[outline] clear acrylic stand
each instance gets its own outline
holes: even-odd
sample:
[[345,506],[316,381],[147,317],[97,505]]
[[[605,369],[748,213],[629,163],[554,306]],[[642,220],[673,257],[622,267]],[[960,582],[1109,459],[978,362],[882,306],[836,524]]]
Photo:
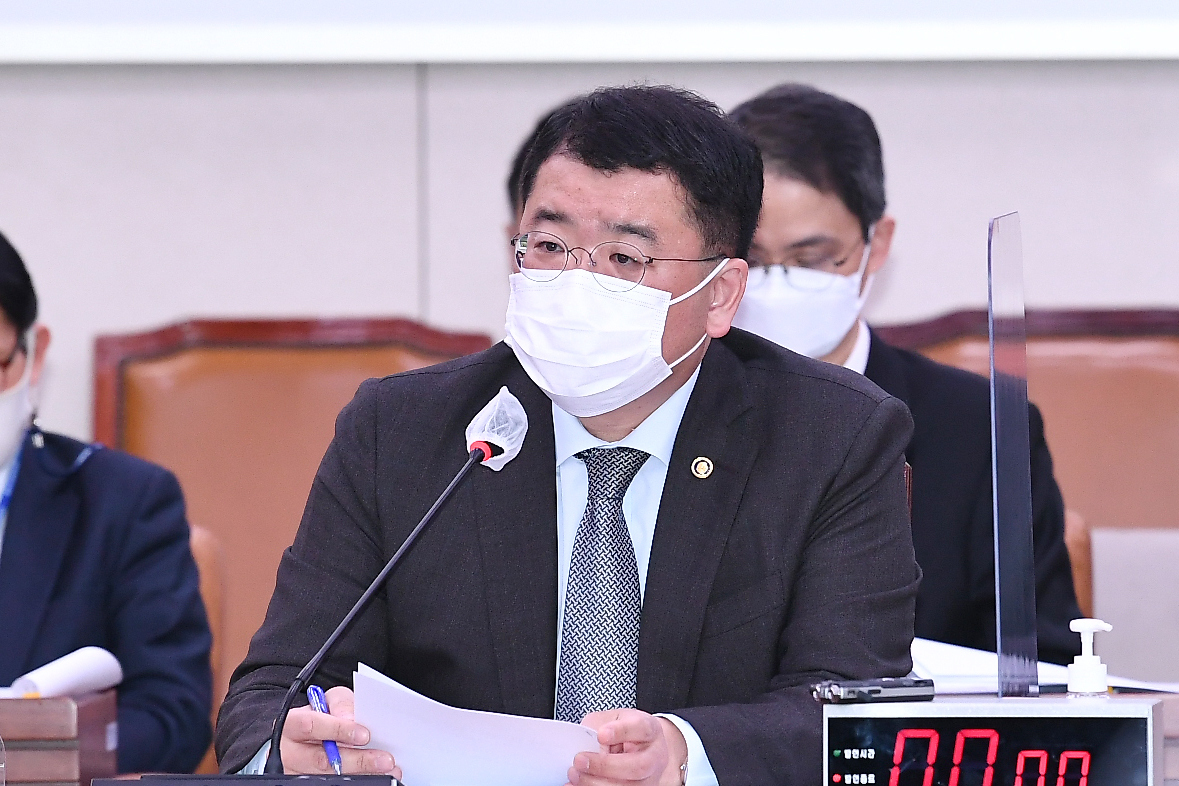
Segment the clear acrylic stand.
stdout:
[[990,342],[990,382],[998,681],[1000,697],[1038,695],[1034,557],[1033,550],[1026,340],[1021,229],[1017,212],[997,217],[990,222],[988,244],[988,310]]

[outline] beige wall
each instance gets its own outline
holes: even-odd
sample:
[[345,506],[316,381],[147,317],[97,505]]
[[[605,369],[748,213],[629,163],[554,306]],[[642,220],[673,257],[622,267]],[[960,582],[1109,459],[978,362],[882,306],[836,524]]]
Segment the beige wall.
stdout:
[[84,436],[90,434],[90,353],[96,333],[143,329],[190,316],[400,314],[448,327],[500,332],[506,295],[503,181],[511,154],[538,114],[573,93],[601,84],[645,80],[674,83],[700,91],[725,107],[782,80],[808,81],[859,102],[875,116],[884,140],[891,212],[901,221],[893,259],[876,290],[869,314],[882,323],[916,319],[984,303],[986,219],[1015,208],[1023,214],[1028,300],[1034,306],[1133,307],[1179,304],[1179,61],[1078,63],[306,66],[0,67],[0,227],[25,255],[41,294],[44,318],[57,332],[42,422],[52,428]]

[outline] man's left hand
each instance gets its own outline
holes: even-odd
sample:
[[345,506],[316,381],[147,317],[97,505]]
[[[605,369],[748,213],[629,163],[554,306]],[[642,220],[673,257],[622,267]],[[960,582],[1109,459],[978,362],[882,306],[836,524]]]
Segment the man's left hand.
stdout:
[[683,736],[672,722],[635,709],[619,709],[587,714],[581,724],[597,730],[600,746],[599,753],[578,753],[568,773],[569,783],[575,786],[607,786],[615,784],[641,784],[645,786],[678,786],[681,782],[680,766],[687,758],[687,747]]

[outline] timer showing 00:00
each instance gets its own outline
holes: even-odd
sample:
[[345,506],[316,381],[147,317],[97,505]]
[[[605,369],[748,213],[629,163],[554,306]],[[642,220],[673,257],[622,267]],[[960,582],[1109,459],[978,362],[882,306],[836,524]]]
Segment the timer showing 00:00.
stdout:
[[[884,786],[1149,786],[1153,728],[1148,717],[1038,716],[1032,713],[1085,707],[1037,700],[1028,704],[967,706],[926,703],[926,707],[898,706],[828,707],[826,722],[826,783],[842,786],[865,784]],[[870,716],[891,709],[909,717]],[[1098,708],[1110,713],[1121,710],[1116,701]],[[993,710],[1026,712],[1024,716],[1000,716]],[[917,717],[919,709],[927,711],[926,717]]]
[[[981,786],[993,786],[994,768],[999,746],[999,733],[994,729],[960,729],[956,735],[948,786],[966,786],[960,782],[967,739],[985,741],[985,766],[982,772]],[[899,786],[902,767],[910,740],[923,741],[928,744],[921,786],[932,786],[940,736],[935,729],[902,729],[897,734],[888,786]],[[1045,750],[1020,750],[1016,757],[1014,786],[1046,786],[1049,769],[1049,753]],[[1055,786],[1065,786],[1067,776],[1070,785],[1087,786],[1091,757],[1088,751],[1067,750],[1060,753]]]

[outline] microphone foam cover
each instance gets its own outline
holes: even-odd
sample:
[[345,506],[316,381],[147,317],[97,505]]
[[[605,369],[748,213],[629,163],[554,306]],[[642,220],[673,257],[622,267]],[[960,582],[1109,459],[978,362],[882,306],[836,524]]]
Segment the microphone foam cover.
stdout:
[[484,441],[502,449],[503,453],[485,460],[483,464],[496,471],[500,470],[519,453],[528,429],[528,420],[525,410],[517,398],[504,386],[472,420],[465,431],[466,447],[477,441]]

